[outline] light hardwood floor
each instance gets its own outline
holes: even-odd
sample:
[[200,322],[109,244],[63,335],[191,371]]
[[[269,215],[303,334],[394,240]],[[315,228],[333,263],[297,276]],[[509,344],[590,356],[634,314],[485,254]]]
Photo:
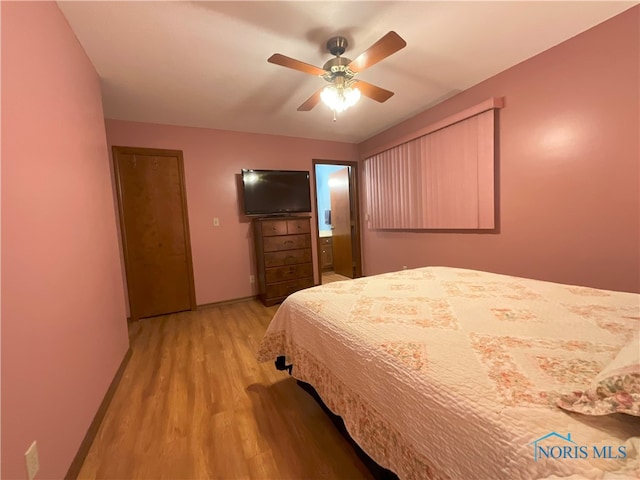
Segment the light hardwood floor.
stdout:
[[82,467],[79,478],[132,479],[372,479],[370,474],[315,401],[285,373],[275,370],[272,362],[260,364],[255,360],[255,351],[277,306],[266,308],[258,300],[240,303],[206,308],[200,310],[142,320],[130,325],[132,356],[98,433]]
[[347,280],[351,280],[347,277],[336,273],[332,271],[330,272],[323,272],[322,275],[322,284],[332,283],[333,282]]

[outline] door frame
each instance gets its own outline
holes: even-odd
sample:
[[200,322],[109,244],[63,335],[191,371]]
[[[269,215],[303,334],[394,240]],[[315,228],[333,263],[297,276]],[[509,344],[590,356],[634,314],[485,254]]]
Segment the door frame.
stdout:
[[187,263],[190,310],[195,311],[197,307],[195,296],[195,287],[187,205],[183,154],[182,150],[175,150],[121,146],[112,146],[112,158],[114,170],[116,192],[118,207],[118,216],[122,246],[122,251],[124,260],[127,291],[127,300],[129,305],[130,319],[135,322],[139,317],[131,298],[131,289],[129,281],[129,273],[131,269],[131,260],[126,241],[127,237],[124,216],[123,196],[120,173],[117,159],[120,154],[127,155],[140,155],[164,157],[177,157],[180,180],[180,186],[183,193],[181,197],[181,207],[183,215],[183,230],[185,238],[185,251]]
[[359,193],[358,189],[359,179],[359,162],[355,161],[337,160],[312,159],[313,180],[315,222],[317,255],[315,260],[318,273],[319,273],[319,284],[322,284],[321,254],[322,248],[318,225],[318,216],[319,214],[317,210],[318,200],[316,173],[316,165],[333,165],[351,167],[349,178],[349,188],[351,195],[350,205],[352,221],[351,239],[352,243],[352,254],[354,265],[354,278],[362,277],[361,241],[360,226],[360,220]]

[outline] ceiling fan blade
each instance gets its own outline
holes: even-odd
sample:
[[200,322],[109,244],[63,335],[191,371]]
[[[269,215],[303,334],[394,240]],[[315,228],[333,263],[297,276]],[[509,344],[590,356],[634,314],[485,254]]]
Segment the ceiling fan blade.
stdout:
[[349,64],[350,69],[355,73],[361,72],[363,70],[372,66],[406,46],[406,42],[394,31],[390,31]]
[[356,81],[353,85],[360,90],[361,94],[366,96],[381,103],[386,101],[394,95],[394,92],[389,91],[366,82],[360,81]]
[[318,67],[305,63],[283,55],[279,54],[275,54],[268,58],[268,62],[278,65],[293,69],[309,74],[319,76],[323,75],[327,73],[326,71]]
[[315,107],[319,103],[321,99],[321,93],[324,87],[317,91],[302,104],[296,109],[299,111],[309,111]]

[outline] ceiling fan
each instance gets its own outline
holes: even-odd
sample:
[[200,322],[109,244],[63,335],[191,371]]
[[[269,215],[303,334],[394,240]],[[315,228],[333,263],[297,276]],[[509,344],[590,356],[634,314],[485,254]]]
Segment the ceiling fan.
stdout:
[[347,38],[340,36],[336,36],[329,39],[326,44],[327,50],[336,57],[326,62],[321,68],[299,61],[281,54],[275,54],[268,58],[268,62],[320,77],[330,84],[317,91],[302,104],[298,107],[297,111],[308,111],[312,109],[322,100],[333,110],[335,119],[335,115],[356,103],[361,94],[379,102],[385,102],[395,93],[355,78],[359,73],[372,66],[406,46],[406,42],[393,30],[386,34],[354,60],[342,56],[348,46]]

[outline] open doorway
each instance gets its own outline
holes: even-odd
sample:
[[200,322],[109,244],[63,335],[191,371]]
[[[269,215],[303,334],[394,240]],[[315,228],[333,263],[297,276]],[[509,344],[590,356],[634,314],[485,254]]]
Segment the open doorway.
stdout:
[[361,266],[359,220],[357,186],[357,162],[314,160],[313,164],[314,172],[318,238],[317,236],[318,265],[322,284],[340,280],[360,277],[362,270]]

